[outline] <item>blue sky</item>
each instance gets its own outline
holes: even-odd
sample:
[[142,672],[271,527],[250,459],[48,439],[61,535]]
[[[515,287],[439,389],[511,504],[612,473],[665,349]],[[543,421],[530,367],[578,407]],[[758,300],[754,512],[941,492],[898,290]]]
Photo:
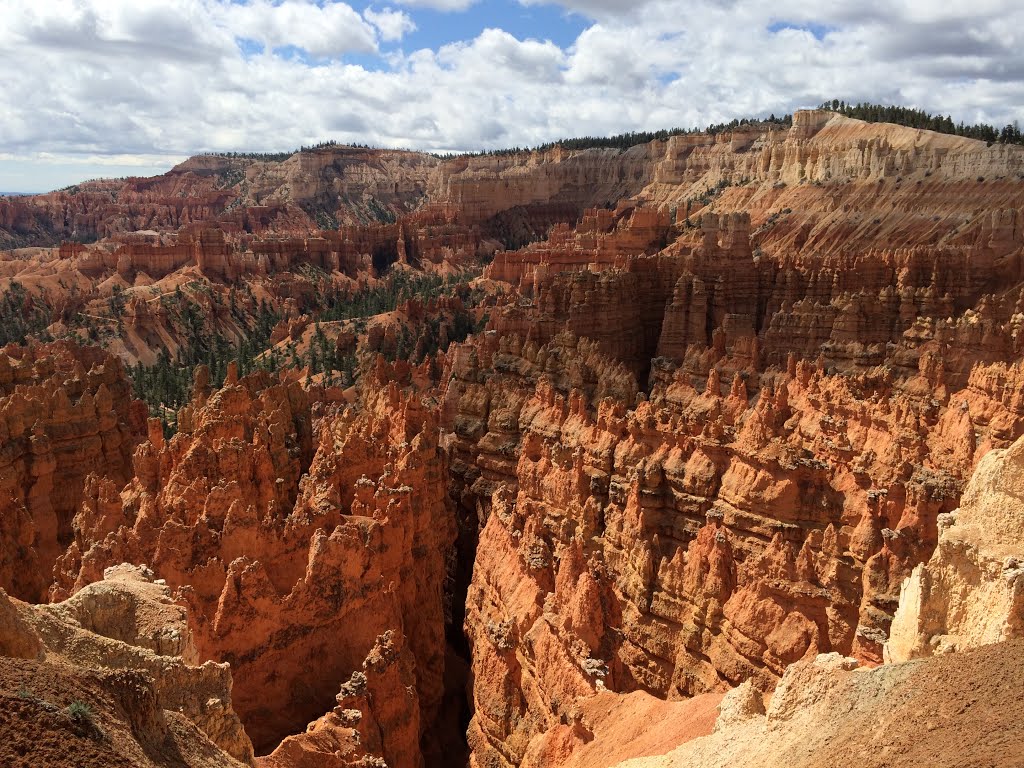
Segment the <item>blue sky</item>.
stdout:
[[[394,46],[413,50],[423,48],[435,49],[449,43],[476,38],[485,28],[498,27],[520,39],[532,38],[551,41],[563,48],[569,47],[591,22],[585,15],[569,11],[555,4],[524,6],[514,0],[493,0],[485,3],[478,3],[461,12],[448,12],[427,8],[413,10],[413,17],[418,28]],[[374,7],[374,4],[363,4],[361,8]]]
[[[525,6],[515,0],[490,0],[473,4],[463,10],[455,11],[426,7],[403,9],[415,26],[398,40],[382,40],[378,52],[370,53],[351,52],[341,56],[340,60],[372,70],[387,70],[388,64],[386,56],[421,49],[437,49],[445,45],[476,39],[487,28],[499,28],[522,40],[532,39],[549,40],[564,48],[568,48],[591,22],[589,18],[581,13],[568,10],[556,4]],[[263,51],[264,47],[254,40],[238,40],[242,52],[252,55]],[[297,56],[311,63],[323,63],[323,59],[305,56],[302,49],[294,47],[281,51],[282,55]],[[385,9],[389,6],[372,3],[349,3],[362,14]]]
[[11,73],[0,92],[0,191],[42,191],[94,177],[157,174],[197,151],[285,150],[322,140],[445,151],[534,145],[562,137],[686,126],[785,112],[835,98],[906,104],[970,121],[1024,121],[1024,5],[1016,0],[976,0],[968,8],[917,0],[836,0],[816,5],[794,0],[388,0],[129,0],[5,0],[0,28],[0,71]]

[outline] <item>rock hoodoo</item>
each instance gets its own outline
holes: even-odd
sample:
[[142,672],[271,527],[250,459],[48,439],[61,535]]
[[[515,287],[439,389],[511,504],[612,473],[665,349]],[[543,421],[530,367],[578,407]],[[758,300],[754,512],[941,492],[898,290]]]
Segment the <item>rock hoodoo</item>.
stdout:
[[[823,765],[841,749],[854,765],[1013,764],[1024,611],[1024,368],[1024,148],[858,121],[814,109],[792,119],[617,149],[566,149],[448,158],[330,146],[278,160],[196,157],[157,179],[94,182],[47,195],[0,201],[0,242],[22,248],[0,256],[0,310],[13,320],[0,356],[0,583],[2,726],[18,733],[66,727],[101,759],[162,766],[172,743],[186,765],[512,767],[646,765]],[[91,697],[106,741],[51,708],[61,674],[75,697]]]

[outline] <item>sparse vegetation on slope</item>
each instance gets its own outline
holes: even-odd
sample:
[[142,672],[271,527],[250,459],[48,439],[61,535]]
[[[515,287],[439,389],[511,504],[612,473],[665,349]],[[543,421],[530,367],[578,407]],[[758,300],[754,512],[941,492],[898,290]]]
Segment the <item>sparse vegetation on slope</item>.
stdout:
[[19,283],[12,282],[9,289],[0,299],[0,347],[12,342],[23,346],[31,335],[42,341],[50,340],[45,330],[52,321],[52,311],[37,297],[29,295]]

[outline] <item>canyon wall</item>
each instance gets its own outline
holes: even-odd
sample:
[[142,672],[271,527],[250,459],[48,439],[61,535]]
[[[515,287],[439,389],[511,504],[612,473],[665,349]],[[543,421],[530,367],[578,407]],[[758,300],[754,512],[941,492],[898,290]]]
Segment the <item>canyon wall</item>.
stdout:
[[[683,733],[676,748],[652,757],[639,744],[629,745],[635,759],[619,763],[624,768],[728,765],[831,765],[840,749],[852,765],[879,765],[895,757],[901,765],[1020,764],[1015,745],[1020,724],[1007,697],[1013,695],[1024,651],[1024,607],[1020,599],[1020,558],[1024,548],[1024,529],[1020,524],[1024,503],[1020,493],[1022,438],[1007,449],[990,451],[975,469],[958,510],[940,517],[939,544],[928,563],[917,566],[901,588],[900,603],[886,650],[886,665],[869,671],[858,667],[857,660],[832,653],[795,663],[786,670],[767,705],[748,681],[724,695],[712,735]],[[630,714],[625,698],[605,703],[610,713]],[[570,755],[581,754],[587,747],[578,740],[568,742]]]
[[939,518],[939,543],[929,561],[918,565],[904,583],[885,652],[887,661],[895,662],[963,650],[1024,637],[1024,503],[1022,477],[1024,470],[1024,442],[1018,441],[1008,449],[991,451],[983,458],[964,493],[960,508]]
[[96,348],[81,348],[63,341],[32,348],[7,347],[0,351],[0,550],[0,587],[20,599],[39,600],[44,596],[53,565],[73,538],[72,521],[85,494],[86,476],[99,467],[114,481],[123,485],[131,476],[131,455],[144,434],[145,406],[131,398],[130,385],[120,360]]
[[[852,670],[1013,637],[1021,624],[1015,518],[1000,511],[1018,498],[1016,439],[1024,433],[1024,150],[807,111],[790,128],[750,126],[712,136],[681,136],[628,149],[566,150],[441,159],[414,153],[324,148],[281,160],[203,157],[156,179],[93,183],[0,208],[0,224],[109,238],[95,245],[64,244],[53,258],[22,252],[3,263],[3,277],[33,286],[94,285],[103,303],[132,290],[106,343],[126,355],[179,347],[162,296],[187,288],[198,313],[240,342],[239,312],[281,308],[270,343],[308,344],[317,320],[308,297],[322,285],[301,275],[326,271],[333,287],[372,282],[392,270],[446,274],[494,253],[484,275],[456,298],[410,300],[365,322],[332,329],[332,344],[363,357],[361,385],[342,392],[301,371],[228,377],[219,391],[201,366],[172,438],[131,403],[123,371],[112,357],[63,345],[5,350],[0,359],[4,449],[1,585],[19,597],[74,602],[120,563],[146,564],[187,612],[192,660],[231,664],[232,705],[263,767],[437,764],[462,759],[458,734],[465,731],[472,766],[611,763],[640,753],[614,748],[596,731],[616,727],[638,749],[655,749],[614,713],[686,719],[677,740],[708,736],[711,709],[723,702],[719,723],[760,740],[771,722],[798,733],[844,702],[867,718],[878,712],[879,691],[919,678],[918,666],[853,674]],[[373,356],[399,353],[398,333],[457,313],[485,329],[417,367]],[[473,719],[460,724],[459,691],[468,678]],[[977,664],[1002,670],[1011,656],[982,652]]]
[[553,221],[574,217],[587,206],[611,204],[637,193],[651,180],[652,160],[662,151],[660,145],[643,145],[626,150],[598,149],[570,152],[557,148],[545,152],[441,158],[417,152],[331,147],[302,151],[283,159],[200,156],[189,159],[160,177],[86,182],[63,190],[0,201],[0,246],[53,245],[62,240],[93,240],[141,231],[173,232],[188,226],[215,226],[231,233],[255,233],[272,237],[307,234],[310,230],[390,222],[435,203],[456,207],[461,221],[470,226],[483,224],[506,210],[517,209]]
[[[564,334],[542,348],[507,339],[454,350],[445,403],[453,470],[464,507],[481,525],[465,624],[473,649],[475,714],[469,737],[476,765],[520,764],[532,741],[570,714],[576,701],[604,688],[679,697],[726,689],[748,679],[768,691],[790,663],[832,650],[879,664],[902,581],[935,547],[937,516],[954,508],[976,458],[970,444],[1005,445],[1004,432],[970,420],[973,392],[944,405],[885,375],[833,376],[811,363],[797,362],[788,371],[764,375],[757,397],[750,398],[739,375],[726,389],[714,370],[700,392],[682,375],[630,409],[622,403],[637,386],[621,366]],[[1019,420],[1010,435],[1021,435]]]
[[58,564],[52,595],[57,600],[100,578],[105,567],[124,561],[148,564],[189,606],[198,658],[230,663],[235,677],[233,703],[259,753],[267,752],[333,706],[339,693],[352,695],[344,708],[361,732],[377,734],[375,754],[395,765],[418,765],[430,745],[443,692],[445,619],[442,594],[447,554],[454,540],[454,522],[445,493],[445,462],[437,451],[436,417],[415,398],[389,385],[370,395],[359,411],[330,404],[339,395],[272,383],[264,374],[237,380],[231,373],[224,389],[214,392],[197,378],[194,402],[179,415],[179,433],[166,442],[156,421],[134,455],[135,478],[122,489],[108,478],[91,477],[75,526],[75,540]]
[[677,698],[726,690],[747,681],[770,692],[790,664],[830,651],[880,665],[904,579],[931,556],[938,540],[938,519],[955,508],[975,464],[990,449],[1004,447],[1021,435],[1019,365],[1022,298],[1019,150],[890,127],[878,128],[823,114],[801,114],[791,131],[753,135],[740,144],[690,137],[669,142],[673,174],[662,170],[637,199],[675,207],[674,220],[594,210],[575,231],[557,227],[546,241],[496,258],[486,275],[518,289],[492,312],[488,333],[449,354],[444,411],[460,513],[479,525],[465,624],[473,650],[474,716],[469,732],[473,765],[527,765],[552,728],[575,724],[582,704],[605,689]]

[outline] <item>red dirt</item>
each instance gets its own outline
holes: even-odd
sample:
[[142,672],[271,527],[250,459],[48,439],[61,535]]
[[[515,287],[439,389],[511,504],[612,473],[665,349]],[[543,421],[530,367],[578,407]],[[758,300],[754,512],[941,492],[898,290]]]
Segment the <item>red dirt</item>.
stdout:
[[[113,768],[122,766],[135,768],[241,766],[219,750],[183,716],[160,709],[151,682],[144,674],[134,671],[104,671],[82,670],[63,665],[0,657],[0,766],[7,768]],[[90,715],[76,719],[68,711],[74,701],[89,706]]]

